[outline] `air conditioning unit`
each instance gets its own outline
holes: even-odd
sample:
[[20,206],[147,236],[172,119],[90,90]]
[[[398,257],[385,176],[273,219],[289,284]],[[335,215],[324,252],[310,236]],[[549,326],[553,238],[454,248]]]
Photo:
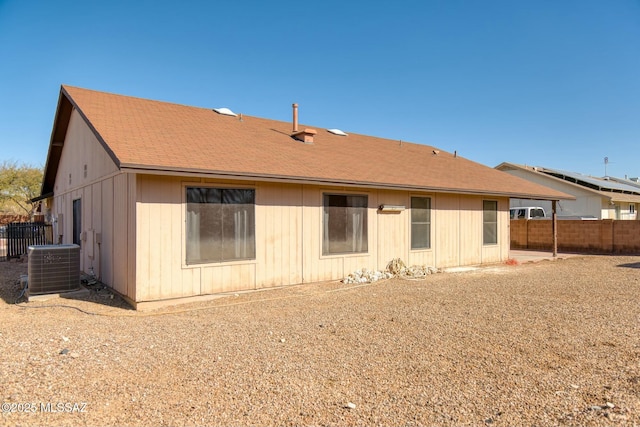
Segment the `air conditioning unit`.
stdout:
[[66,244],[64,245],[34,245],[28,247],[28,294],[33,295],[57,293],[67,292],[76,290],[80,288],[80,247],[75,244]]

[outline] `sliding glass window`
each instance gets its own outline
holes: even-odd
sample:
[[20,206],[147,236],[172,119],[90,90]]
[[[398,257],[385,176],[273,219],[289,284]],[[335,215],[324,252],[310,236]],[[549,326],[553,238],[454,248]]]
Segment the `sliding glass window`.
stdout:
[[186,264],[255,259],[255,189],[224,189],[204,187],[187,187],[186,192],[187,207],[186,218]]
[[367,238],[367,215],[368,197],[365,195],[343,195],[325,194],[323,198],[323,255],[354,253],[366,253],[368,249]]

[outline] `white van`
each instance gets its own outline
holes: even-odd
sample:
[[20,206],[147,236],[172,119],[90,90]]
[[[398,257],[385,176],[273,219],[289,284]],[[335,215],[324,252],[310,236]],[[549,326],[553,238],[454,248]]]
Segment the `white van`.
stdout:
[[510,209],[510,219],[537,219],[546,218],[546,214],[545,210],[541,207],[515,207]]

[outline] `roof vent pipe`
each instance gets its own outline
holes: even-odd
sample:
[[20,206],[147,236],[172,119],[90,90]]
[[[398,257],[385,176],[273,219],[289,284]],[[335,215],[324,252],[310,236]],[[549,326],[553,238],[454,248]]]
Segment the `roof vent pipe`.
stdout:
[[298,130],[298,105],[299,104],[296,103],[292,104],[293,110],[293,132],[297,132]]

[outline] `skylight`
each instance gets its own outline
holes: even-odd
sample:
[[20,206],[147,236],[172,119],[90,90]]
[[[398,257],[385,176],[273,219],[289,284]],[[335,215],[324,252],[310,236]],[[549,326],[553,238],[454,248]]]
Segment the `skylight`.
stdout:
[[218,114],[232,116],[238,116],[234,112],[227,108],[223,107],[224,108],[215,108],[212,110],[218,113]]
[[347,136],[349,135],[339,129],[327,129],[327,131],[333,134],[343,136]]

